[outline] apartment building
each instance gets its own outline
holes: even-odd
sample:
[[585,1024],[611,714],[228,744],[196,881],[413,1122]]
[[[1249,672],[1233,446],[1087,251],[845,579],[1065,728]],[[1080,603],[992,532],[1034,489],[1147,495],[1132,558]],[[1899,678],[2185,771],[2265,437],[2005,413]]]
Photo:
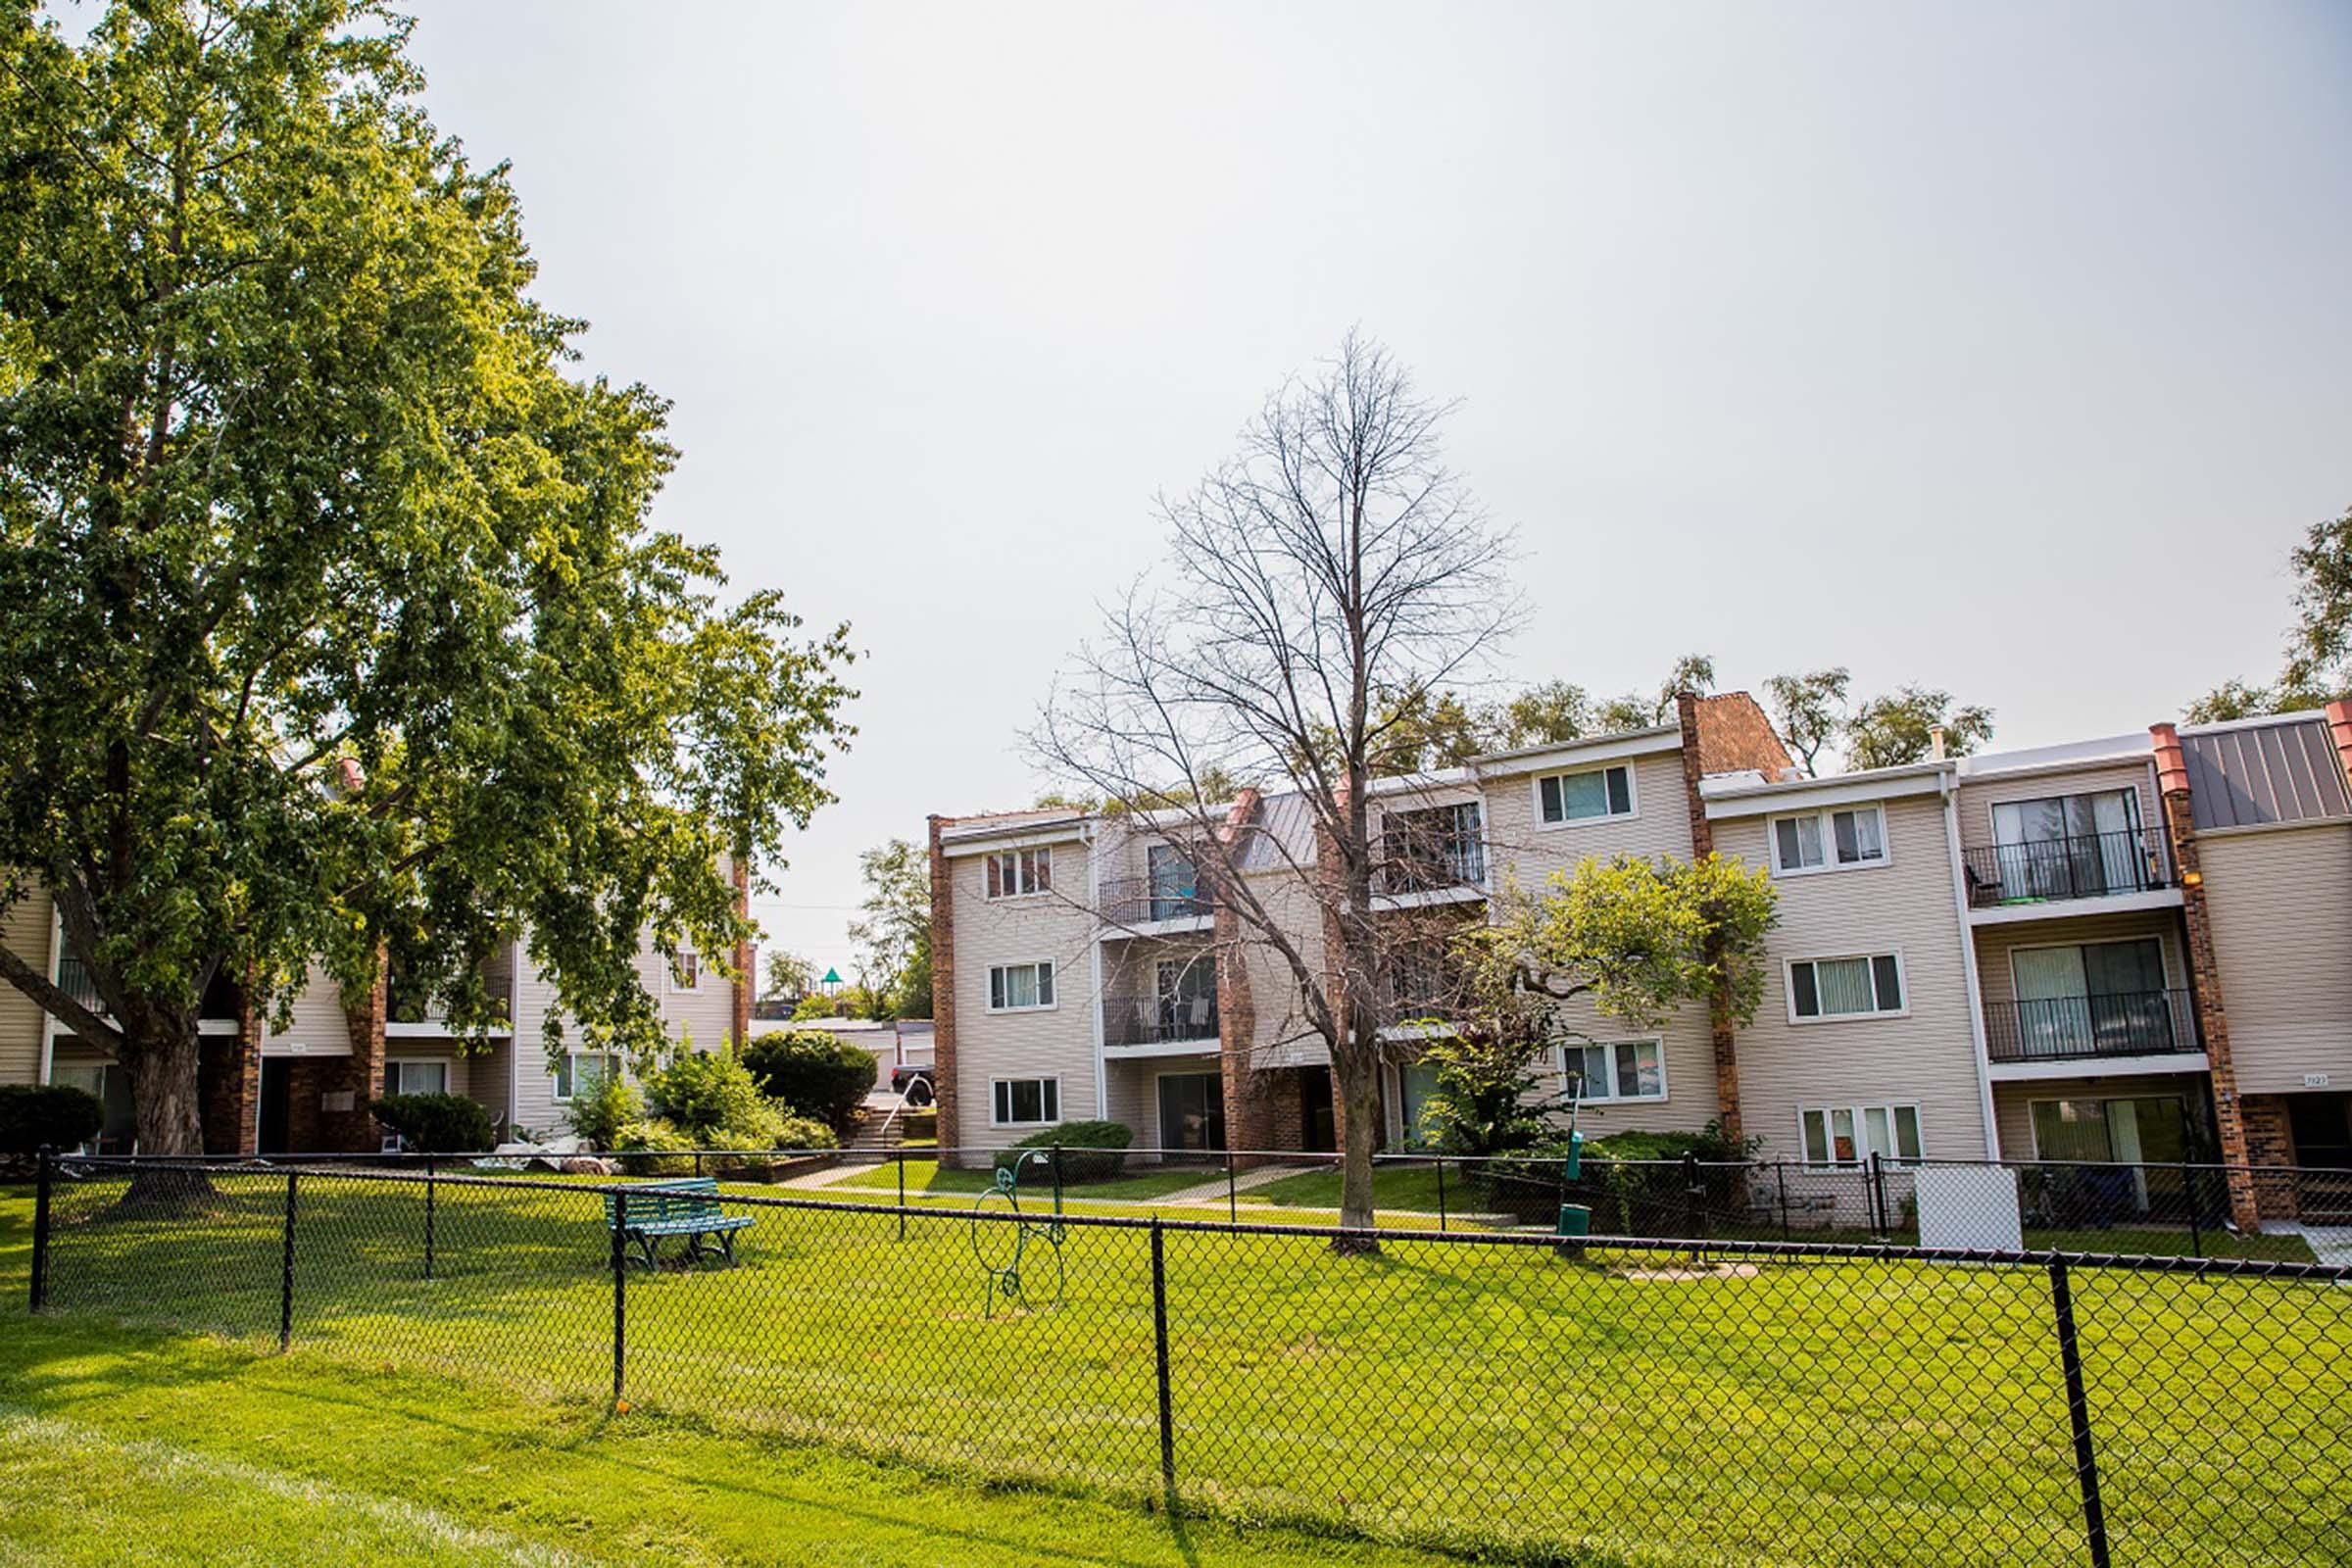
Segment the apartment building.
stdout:
[[[1882,1156],[2352,1165],[2352,710],[2176,729],[1826,777],[1800,777],[1757,705],[1738,693],[1681,700],[1676,723],[1478,760],[1462,769],[1376,785],[1380,910],[1477,919],[1506,880],[1528,889],[1591,857],[1725,854],[1769,868],[1780,897],[1765,1003],[1747,1025],[1717,1030],[1698,1007],[1643,1032],[1575,1008],[1566,1021],[1582,1036],[1552,1067],[1579,1088],[1596,1129],[1698,1129],[1713,1120],[1761,1141],[1764,1154],[1827,1165]],[[943,1143],[992,1147],[1068,1119],[1116,1118],[1150,1147],[1327,1150],[1346,1136],[1321,1040],[1301,1025],[1288,960],[1245,934],[1173,835],[1152,823],[1039,811],[931,821]],[[1296,912],[1293,947],[1319,965],[1313,825],[1301,800],[1244,792],[1226,821],[1250,898]],[[1412,1141],[1431,1076],[1399,1030],[1375,1137],[1393,1147]],[[1401,1019],[1431,1012],[1439,955],[1399,944],[1384,983]],[[2239,1221],[2285,1216],[2319,1187],[2264,1189],[2243,1178],[2230,1187]]]
[[[532,967],[521,943],[511,944],[485,966],[486,989],[506,1001],[506,1022],[491,1028],[484,1048],[462,1036],[397,974],[387,974],[368,997],[346,997],[323,970],[314,969],[282,1027],[247,1006],[232,979],[220,978],[203,1000],[200,1021],[200,1115],[208,1153],[368,1151],[381,1147],[384,1133],[368,1112],[368,1102],[387,1093],[456,1093],[481,1102],[504,1136],[562,1136],[566,1105],[577,1090],[623,1066],[609,1054],[588,1052],[576,1026],[559,1015],[557,1041],[551,1048],[543,1028],[557,1008],[554,984]],[[0,1082],[53,1082],[79,1086],[98,1096],[108,1112],[100,1148],[130,1152],[134,1145],[129,1086],[109,1053],[75,1035],[12,987],[0,986]],[[647,944],[637,956],[639,978],[657,1001],[670,1040],[706,1050],[749,1034],[752,963],[748,949],[735,955],[736,980],[725,979],[689,953],[673,967]],[[52,981],[93,1008],[104,1009],[81,968],[65,951],[46,893],[37,890],[7,914],[6,940],[19,955],[47,954]]]

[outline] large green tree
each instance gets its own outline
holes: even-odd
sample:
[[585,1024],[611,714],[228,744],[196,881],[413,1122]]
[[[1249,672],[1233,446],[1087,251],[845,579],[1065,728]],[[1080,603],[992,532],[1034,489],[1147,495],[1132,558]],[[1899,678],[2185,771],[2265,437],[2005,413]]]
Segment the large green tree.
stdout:
[[2277,680],[2266,686],[2232,678],[2190,704],[2185,715],[2191,722],[2209,722],[2317,708],[2341,698],[2352,698],[2352,507],[2335,518],[2315,523],[2288,558],[2296,578],[2297,622],[2288,635],[2282,668]]
[[92,1010],[51,985],[40,954],[0,948],[0,975],[123,1064],[144,1151],[197,1150],[198,1001],[220,974],[281,1006],[316,958],[349,989],[371,986],[387,948],[410,983],[439,995],[462,1029],[488,1024],[481,961],[517,935],[592,1037],[637,1050],[659,1029],[632,963],[645,931],[662,950],[727,954],[747,931],[719,858],[777,859],[783,828],[822,804],[821,759],[842,741],[844,633],[808,640],[772,593],[722,601],[716,553],[649,527],[649,508],[673,459],[655,395],[569,372],[576,323],[531,298],[532,263],[504,168],[478,168],[424,116],[405,22],[371,0],[118,0],[74,45],[24,0],[0,0],[0,858],[12,902],[44,885],[102,1005]]
[[932,1009],[931,934],[931,880],[926,852],[906,840],[893,840],[860,856],[860,870],[866,886],[861,919],[852,923],[848,932],[860,951],[864,988],[871,996],[867,1010],[874,1015],[905,1018],[929,1017]]

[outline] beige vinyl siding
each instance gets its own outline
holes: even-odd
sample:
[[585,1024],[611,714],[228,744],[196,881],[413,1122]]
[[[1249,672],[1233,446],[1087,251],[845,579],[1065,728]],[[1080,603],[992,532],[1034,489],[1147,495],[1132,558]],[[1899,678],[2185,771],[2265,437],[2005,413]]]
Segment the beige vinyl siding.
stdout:
[[[41,1048],[47,1014],[18,988],[0,981],[0,1083],[28,1083],[38,1081],[41,1069]],[[0,939],[9,950],[45,974],[54,975],[51,900],[44,887],[35,882],[27,888],[25,897],[0,916]]]
[[2323,823],[2200,834],[2198,843],[2233,1063],[2241,1094],[2301,1092],[2305,1073],[2328,1072],[2336,1089],[2352,1086],[2352,825]]
[[[1924,1152],[1935,1157],[1981,1158],[1985,1149],[1982,1095],[1941,801],[1929,795],[1884,802],[1888,855],[1884,865],[1774,879],[1779,895],[1779,925],[1768,935],[1765,993],[1754,1021],[1737,1036],[1744,1130],[1765,1139],[1765,1157],[1797,1157],[1799,1107],[1863,1103],[1918,1104]],[[1784,984],[1789,959],[1890,953],[1901,955],[1907,1015],[1791,1023]],[[1765,814],[1714,822],[1716,849],[1752,865],[1768,864]]]
[[[993,1081],[1009,1078],[1059,1078],[1059,1120],[1068,1121],[1098,1117],[1095,1078],[1095,1019],[1099,1004],[1092,940],[1097,924],[1088,905],[1087,847],[1076,840],[1054,843],[1054,893],[1013,900],[987,901],[983,852],[957,849],[951,862],[956,927],[954,934],[957,1140],[965,1149],[999,1147],[1037,1130],[1032,1126],[993,1127]],[[1043,960],[1054,963],[1055,1005],[1048,1010],[993,1012],[989,1009],[991,968]]]
[[555,985],[526,959],[522,958],[515,988],[514,1025],[512,1046],[517,1058],[510,1072],[514,1087],[513,1102],[509,1107],[511,1124],[542,1136],[564,1136],[570,1130],[554,1096],[555,1085],[541,1032],[547,1018],[558,1011]]
[[2168,909],[1988,924],[1977,927],[1974,934],[1984,1006],[1989,1021],[1997,1008],[2012,1005],[2016,994],[2011,955],[2019,949],[2072,946],[2155,938],[2161,943],[2167,989],[2186,991],[2192,985],[2181,948],[2179,912]]
[[[1144,1147],[1152,1141],[1152,1076],[1161,1064],[1158,1060],[1147,1058],[1123,1059],[1107,1061],[1105,1072],[1106,1102],[1103,1113],[1105,1118],[1123,1124],[1132,1130],[1136,1147]],[[985,1095],[988,1086],[982,1082],[979,1091]]]
[[1998,1082],[1992,1086],[2001,1159],[2026,1162],[2039,1157],[2032,1130],[2032,1103],[2041,1101],[2130,1099],[2147,1097],[2179,1097],[2187,1102],[2193,1118],[2206,1099],[2203,1078],[2173,1075],[2112,1075],[2095,1077]]
[[[1581,997],[1560,1009],[1559,1023],[1594,1045],[1658,1038],[1666,1091],[1664,1100],[1611,1101],[1585,1107],[1579,1128],[1589,1140],[1627,1130],[1697,1132],[1719,1115],[1712,1046],[1704,1009],[1686,1008],[1654,1027],[1642,1028],[1601,1014]],[[1555,1062],[1544,1088],[1554,1095],[1564,1089],[1564,1062]]]
[[276,1026],[273,1009],[261,1048],[264,1055],[349,1055],[351,1047],[349,1019],[343,1008],[339,987],[322,965],[313,962],[302,990],[293,999],[291,1012],[282,1029]]
[[2117,790],[2132,790],[2137,795],[2141,828],[2161,841],[2164,818],[2150,763],[2109,763],[2095,766],[2034,773],[2013,778],[1993,776],[1961,783],[1957,802],[1962,844],[1973,848],[1995,843],[1990,808],[1999,804]]
[[1483,794],[1491,883],[1499,889],[1510,876],[1527,892],[1539,892],[1550,874],[1592,858],[1606,858],[1622,854],[1651,858],[1665,854],[1687,860],[1693,855],[1689,812],[1679,749],[1589,765],[1627,765],[1632,773],[1635,814],[1547,826],[1540,822],[1536,781],[1550,773],[1587,770],[1587,764],[1486,779]]
[[[1297,973],[1283,954],[1245,921],[1238,937],[1241,960],[1250,990],[1253,1025],[1245,1046],[1253,1068],[1326,1064],[1329,1058],[1326,1043],[1306,1022]],[[1309,970],[1322,984],[1327,959],[1321,906],[1302,874],[1286,869],[1251,876],[1249,886],[1271,919],[1280,925]]]

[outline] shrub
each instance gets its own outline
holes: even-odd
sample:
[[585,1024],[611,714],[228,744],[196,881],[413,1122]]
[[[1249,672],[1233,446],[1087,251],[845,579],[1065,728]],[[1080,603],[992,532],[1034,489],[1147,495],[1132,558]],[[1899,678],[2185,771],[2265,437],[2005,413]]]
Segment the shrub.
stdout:
[[744,1051],[743,1062],[761,1090],[801,1116],[814,1118],[838,1132],[847,1132],[875,1081],[875,1058],[866,1051],[826,1031],[779,1031],[755,1039]]
[[70,1150],[96,1138],[104,1126],[104,1107],[97,1098],[80,1089],[63,1085],[0,1084],[0,1155],[31,1155],[45,1145]]
[[564,1110],[564,1119],[574,1134],[597,1149],[613,1150],[623,1129],[645,1118],[640,1094],[616,1071],[609,1072],[594,1085],[579,1090]]
[[696,1148],[696,1140],[663,1119],[631,1121],[619,1129],[609,1148],[619,1153],[622,1172],[635,1176],[668,1176],[693,1174],[696,1162],[688,1152]]
[[779,1117],[746,1065],[730,1054],[683,1052],[641,1074],[647,1110],[690,1138],[705,1140],[703,1147],[723,1147],[712,1141],[722,1134],[765,1140]]
[[[1064,1185],[1115,1178],[1123,1171],[1126,1150],[1132,1145],[1133,1131],[1123,1123],[1112,1121],[1073,1121],[1043,1130],[1019,1141],[995,1154],[995,1167],[1000,1170],[1010,1168],[1026,1150],[1059,1147],[1061,1177]],[[1032,1163],[1023,1174],[1034,1181],[1045,1167]]]
[[487,1110],[469,1098],[449,1094],[416,1094],[379,1098],[368,1106],[377,1121],[400,1136],[407,1146],[423,1152],[471,1152],[492,1150],[497,1139]]

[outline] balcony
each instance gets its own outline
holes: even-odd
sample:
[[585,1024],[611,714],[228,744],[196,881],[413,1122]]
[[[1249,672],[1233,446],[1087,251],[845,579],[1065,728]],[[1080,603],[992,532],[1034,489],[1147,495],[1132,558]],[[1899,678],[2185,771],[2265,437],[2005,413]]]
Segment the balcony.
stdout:
[[1107,994],[1102,998],[1103,1039],[1105,1048],[1139,1048],[1194,1042],[1213,1051],[1219,1042],[1219,1016],[1214,993],[1195,996],[1142,996]]
[[2186,990],[2163,990],[2016,1002],[1986,1008],[1987,1055],[1995,1063],[2031,1063],[2201,1053],[2190,996]]
[[1478,838],[1438,840],[1415,834],[1388,835],[1376,844],[1373,893],[1390,897],[1466,889],[1482,889],[1486,881],[1486,860],[1483,844]]
[[[199,1021],[211,1023],[233,1022],[242,1016],[241,989],[223,972],[217,972],[200,1002]],[[71,998],[103,1016],[108,1010],[87,971],[80,961],[70,955],[61,953],[58,956],[54,983]]]
[[1210,917],[1216,907],[1209,889],[1200,885],[1198,878],[1189,875],[1179,878],[1134,877],[1102,881],[1099,892],[1101,917],[1105,925],[1129,928],[1153,922]]
[[2092,900],[2160,891],[2174,886],[2162,834],[2149,828],[1967,847],[1963,852],[1971,909],[2008,908],[2061,901]]

